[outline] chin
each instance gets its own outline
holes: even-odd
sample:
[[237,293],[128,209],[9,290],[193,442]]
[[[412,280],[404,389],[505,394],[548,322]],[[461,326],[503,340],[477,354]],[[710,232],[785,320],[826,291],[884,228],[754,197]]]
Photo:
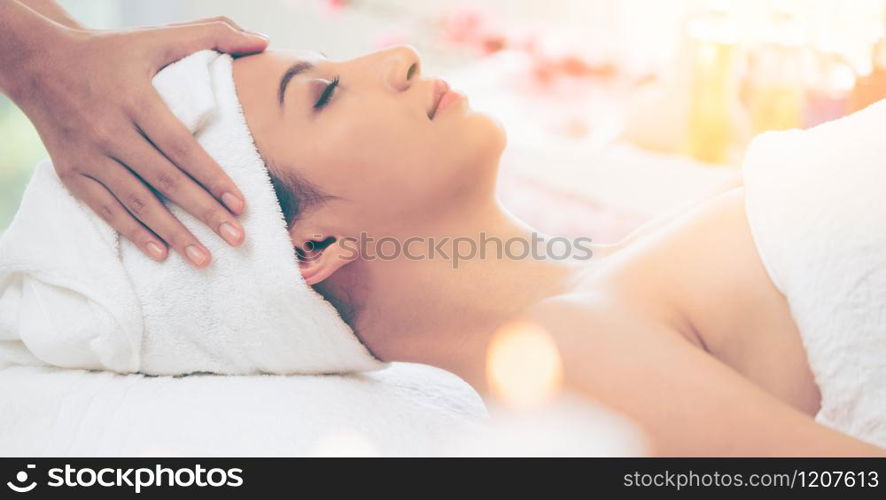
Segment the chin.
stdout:
[[489,115],[482,113],[471,113],[466,118],[467,123],[464,128],[469,132],[467,140],[470,149],[476,151],[476,164],[493,166],[497,169],[498,163],[507,143],[507,136],[503,125],[496,119]]
[[475,201],[493,197],[498,174],[500,159],[506,143],[505,131],[498,121],[488,115],[476,113],[466,116],[461,126],[463,133],[459,149],[460,153],[455,163],[456,168],[450,174],[454,183],[450,192],[455,200],[468,205],[473,205]]

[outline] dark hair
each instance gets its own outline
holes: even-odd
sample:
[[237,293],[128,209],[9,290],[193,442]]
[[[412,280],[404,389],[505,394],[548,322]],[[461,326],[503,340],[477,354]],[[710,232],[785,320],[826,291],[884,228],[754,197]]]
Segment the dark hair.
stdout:
[[[288,228],[292,227],[306,211],[326,201],[333,197],[293,172],[282,172],[266,161],[271,182]],[[352,298],[346,291],[341,291],[339,296],[321,284],[312,286],[322,297],[332,304],[344,321],[351,327],[355,329],[354,321],[358,310]],[[298,258],[302,258],[304,254],[301,250],[296,248],[294,250]],[[328,240],[318,245],[322,247],[330,242]]]
[[282,172],[268,164],[268,173],[287,226],[291,228],[306,211],[328,200],[332,197],[326,193],[294,172]]

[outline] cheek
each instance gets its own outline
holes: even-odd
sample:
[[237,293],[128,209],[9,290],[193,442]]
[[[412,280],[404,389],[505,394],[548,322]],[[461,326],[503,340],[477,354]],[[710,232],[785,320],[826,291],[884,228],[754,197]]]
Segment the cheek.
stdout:
[[353,197],[367,202],[382,203],[396,196],[402,201],[412,193],[419,197],[425,182],[430,182],[427,175],[434,162],[441,160],[434,150],[434,139],[429,126],[416,117],[381,109],[364,109],[357,115],[352,114],[347,118],[343,118],[327,129],[315,155],[323,158],[324,169],[331,174],[330,180]]
[[497,124],[486,116],[474,114],[446,123],[425,123],[413,116],[402,116],[385,109],[363,110],[358,116],[336,119],[334,126],[324,127],[324,134],[312,156],[318,160],[314,165],[324,179],[323,188],[336,196],[352,201],[354,220],[384,230],[390,230],[392,225],[399,227],[437,216],[469,198],[489,197],[493,195],[498,159],[504,144],[504,136]]

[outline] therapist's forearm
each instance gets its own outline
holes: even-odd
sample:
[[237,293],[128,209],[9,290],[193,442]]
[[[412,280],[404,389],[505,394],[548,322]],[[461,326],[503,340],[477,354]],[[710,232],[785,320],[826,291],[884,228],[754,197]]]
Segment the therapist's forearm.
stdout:
[[74,29],[83,29],[84,27],[72,17],[60,6],[53,0],[17,0],[24,4],[39,14],[64,26]]

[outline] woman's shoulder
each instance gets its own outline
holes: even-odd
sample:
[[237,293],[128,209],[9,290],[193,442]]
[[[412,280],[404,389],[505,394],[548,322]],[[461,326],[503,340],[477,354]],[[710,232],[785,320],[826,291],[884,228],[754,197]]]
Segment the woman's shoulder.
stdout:
[[745,301],[736,300],[754,290],[754,284],[766,279],[757,272],[753,243],[743,223],[743,189],[739,186],[733,186],[722,193],[622,244],[605,247],[595,254],[588,267],[575,275],[569,293],[549,299],[538,305],[539,309],[570,309],[585,316],[587,321],[636,332],[642,324],[647,331],[671,330],[698,346],[704,345],[697,333],[697,312],[716,309],[722,314],[724,309],[744,310]]
[[569,292],[550,297],[535,304],[522,313],[520,320],[540,326],[558,345],[561,352],[578,353],[590,350],[596,353],[607,352],[625,354],[642,343],[644,338],[664,336],[679,341],[685,340],[681,332],[661,315],[637,301],[627,300],[619,293],[607,288],[603,282],[595,283],[594,279],[589,277],[587,282]]

